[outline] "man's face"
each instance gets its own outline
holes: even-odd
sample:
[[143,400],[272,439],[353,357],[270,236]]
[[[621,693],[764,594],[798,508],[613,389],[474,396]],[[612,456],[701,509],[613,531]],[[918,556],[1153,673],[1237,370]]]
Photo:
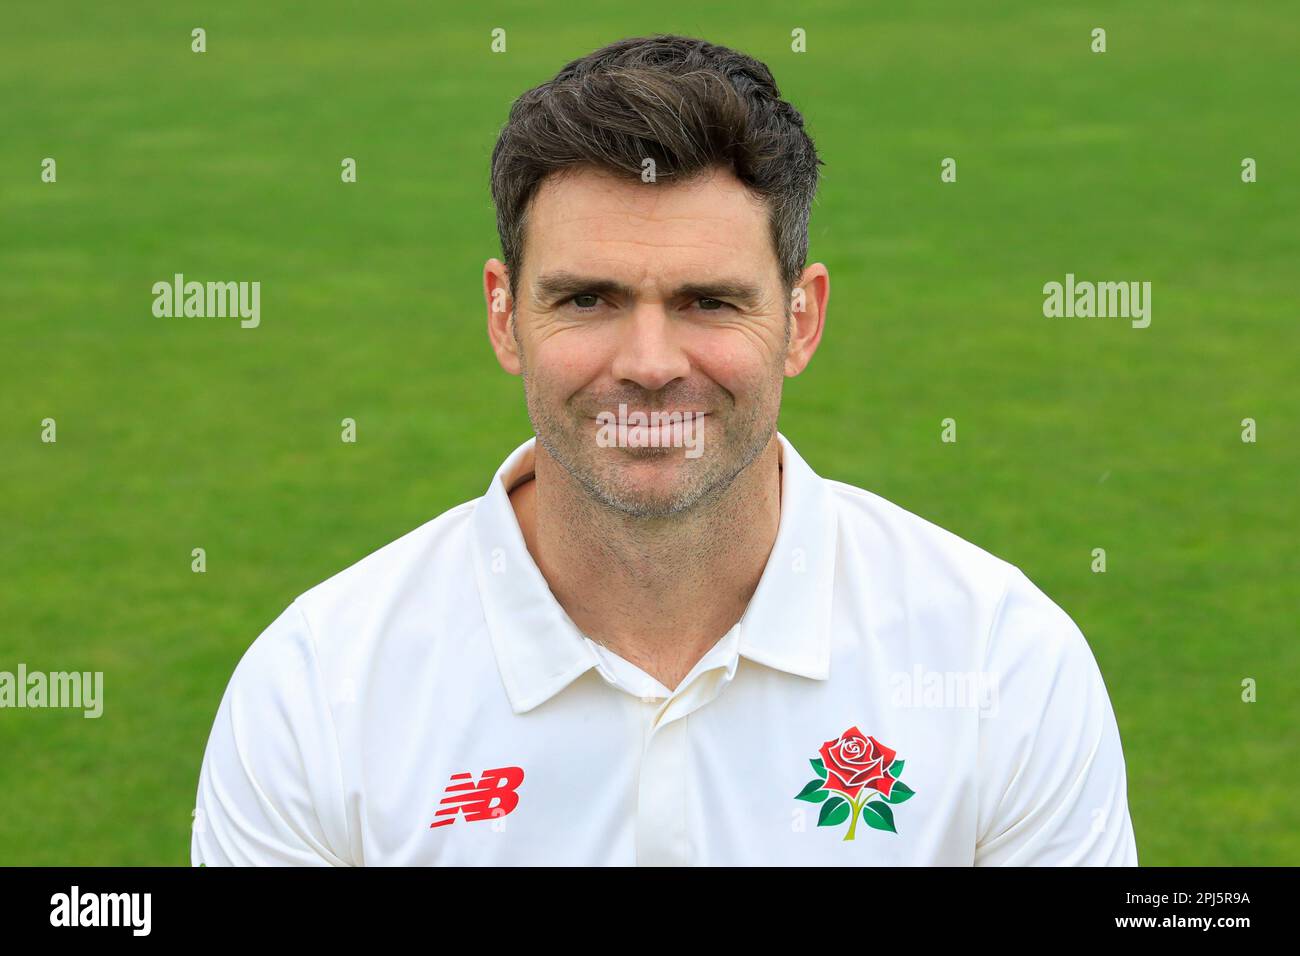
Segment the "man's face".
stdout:
[[[776,428],[787,347],[787,305],[764,208],[729,171],[718,170],[685,184],[643,183],[583,167],[544,180],[529,210],[523,269],[516,282],[514,329],[530,419],[542,447],[575,478],[593,500],[632,516],[668,516],[716,498],[768,445]],[[628,413],[682,412],[683,426],[628,429],[626,446],[616,444],[621,403]]]

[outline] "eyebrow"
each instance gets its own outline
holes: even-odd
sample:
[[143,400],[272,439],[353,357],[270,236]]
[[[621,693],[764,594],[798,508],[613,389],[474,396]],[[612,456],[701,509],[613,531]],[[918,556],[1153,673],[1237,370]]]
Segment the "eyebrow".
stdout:
[[[598,294],[631,299],[636,297],[637,291],[630,286],[612,279],[584,276],[564,270],[540,275],[533,283],[534,295],[540,300],[549,304],[579,294]],[[682,284],[670,293],[671,299],[710,298],[732,300],[752,309],[763,301],[762,289],[742,280],[725,278],[716,280],[694,281]]]

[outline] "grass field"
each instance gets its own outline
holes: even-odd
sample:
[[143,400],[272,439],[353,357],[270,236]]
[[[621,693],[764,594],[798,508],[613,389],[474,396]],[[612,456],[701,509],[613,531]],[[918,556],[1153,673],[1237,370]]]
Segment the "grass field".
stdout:
[[[830,266],[833,292],[824,342],[808,373],[788,384],[780,427],[818,472],[874,490],[1018,565],[1078,621],[1097,656],[1116,710],[1127,759],[1130,805],[1142,864],[1300,864],[1297,530],[1300,210],[1300,16],[1293,3],[746,3],[730,15],[707,4],[476,4],[318,3],[295,6],[239,2],[9,5],[0,19],[0,670],[103,670],[104,717],[59,710],[0,710],[0,864],[188,864],[190,816],[204,744],[224,685],[243,650],[295,595],[443,510],[482,493],[499,461],[530,433],[519,381],[501,373],[487,346],[479,270],[498,249],[487,183],[488,155],[513,98],[572,59],[617,38],[663,31],[702,36],[763,58],[806,119],[827,166],[812,225],[812,256]],[[261,326],[243,330],[235,319],[154,318],[151,285],[174,275],[262,282]],[[1151,281],[1152,320],[1044,318],[1042,285],[1065,278]],[[941,158],[957,159],[957,183],[939,182]],[[357,159],[357,183],[340,183],[341,158]],[[957,419],[957,444],[939,442],[944,417]],[[1107,29],[1107,53],[1090,52],[1090,30]],[[1258,183],[1241,182],[1242,158],[1258,160]],[[207,53],[190,52],[192,28],[207,29]],[[489,51],[492,28],[507,30],[507,53]],[[357,420],[358,442],[340,442],[342,418]],[[57,444],[40,441],[42,419],[57,420]],[[1240,441],[1244,417],[1258,421],[1258,442]],[[793,28],[807,30],[807,53],[790,51]],[[41,182],[43,158],[57,160],[57,183]],[[1258,680],[1258,701],[1242,702],[1242,679]],[[194,547],[206,549],[207,573],[191,573]],[[1089,570],[1096,547],[1107,549],[1107,573]]]

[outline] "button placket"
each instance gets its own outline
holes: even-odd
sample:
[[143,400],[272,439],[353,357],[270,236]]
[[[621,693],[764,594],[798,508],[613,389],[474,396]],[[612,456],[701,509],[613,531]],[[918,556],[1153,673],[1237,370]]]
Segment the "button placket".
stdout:
[[688,722],[683,719],[715,698],[734,674],[735,660],[696,675],[682,691],[669,698],[651,723],[643,750],[638,788],[637,826],[637,864],[644,866],[691,865],[693,861],[686,816],[689,748]]
[[703,657],[675,690],[669,690],[638,669],[587,639],[602,677],[612,686],[645,704],[656,704],[656,708],[643,710],[642,754],[638,773],[634,829],[637,866],[691,865],[692,849],[687,825],[689,744],[688,725],[683,719],[715,698],[733,675],[738,663],[738,627]]
[[636,836],[637,866],[667,866],[688,864],[690,855],[686,821],[685,763],[686,755],[686,727],[684,722],[677,721],[652,731],[642,757],[638,793]]

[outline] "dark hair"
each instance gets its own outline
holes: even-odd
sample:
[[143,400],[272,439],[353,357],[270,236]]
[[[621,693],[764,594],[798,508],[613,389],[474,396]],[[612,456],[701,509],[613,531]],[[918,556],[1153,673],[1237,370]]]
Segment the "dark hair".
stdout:
[[798,110],[782,99],[768,67],[751,56],[697,39],[663,34],[617,41],[568,64],[553,79],[524,93],[515,101],[492,153],[491,186],[504,262],[509,272],[512,296],[522,263],[527,208],[541,183],[550,174],[584,164],[641,179],[644,159],[654,160],[656,178],[688,179],[720,164],[767,202],[771,237],[787,292],[804,268],[808,244],[808,222],[821,163]]

